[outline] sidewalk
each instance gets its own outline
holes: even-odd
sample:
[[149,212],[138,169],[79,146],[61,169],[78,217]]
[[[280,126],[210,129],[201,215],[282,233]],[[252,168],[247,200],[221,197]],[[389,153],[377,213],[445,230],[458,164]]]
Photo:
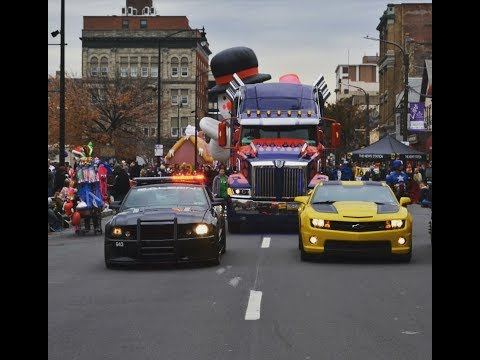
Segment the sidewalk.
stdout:
[[[55,235],[74,233],[73,226],[68,227],[70,228],[66,228],[62,231],[56,232],[51,232],[50,229],[50,225],[48,228],[48,236],[57,236]],[[101,218],[109,217],[113,215],[113,210],[111,209],[107,209],[101,213]],[[102,232],[104,227],[104,222],[102,220]],[[93,230],[92,233],[93,235]]]

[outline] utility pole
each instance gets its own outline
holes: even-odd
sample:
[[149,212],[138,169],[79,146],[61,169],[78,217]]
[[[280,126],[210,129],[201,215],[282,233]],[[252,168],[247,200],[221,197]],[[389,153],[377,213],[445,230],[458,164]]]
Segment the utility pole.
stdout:
[[342,85],[349,87],[352,87],[360,90],[364,93],[365,99],[366,108],[365,113],[366,113],[365,118],[365,144],[367,147],[370,143],[370,126],[369,101],[369,95],[363,88],[353,85],[341,83],[339,80],[339,84]]
[[65,10],[64,8],[65,4],[65,0],[61,0],[61,9],[60,48],[60,103],[59,101],[60,109],[59,138],[59,165],[64,167],[65,163]]
[[[401,123],[401,130],[403,141],[408,141],[408,115],[409,111],[408,104],[409,80],[409,54],[402,46],[397,43],[390,41],[382,39],[373,38],[366,35],[365,39],[379,41],[387,43],[392,45],[396,47],[401,51],[404,68],[404,86],[403,107]],[[409,37],[406,39],[410,41]]]

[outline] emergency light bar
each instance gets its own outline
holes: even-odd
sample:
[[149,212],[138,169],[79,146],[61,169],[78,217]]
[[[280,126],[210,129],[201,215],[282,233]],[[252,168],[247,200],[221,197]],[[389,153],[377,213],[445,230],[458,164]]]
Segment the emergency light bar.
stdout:
[[202,184],[204,181],[204,175],[171,175],[173,176],[155,177],[136,177],[133,179],[134,183],[134,186],[138,186],[154,184],[171,183],[181,183]]

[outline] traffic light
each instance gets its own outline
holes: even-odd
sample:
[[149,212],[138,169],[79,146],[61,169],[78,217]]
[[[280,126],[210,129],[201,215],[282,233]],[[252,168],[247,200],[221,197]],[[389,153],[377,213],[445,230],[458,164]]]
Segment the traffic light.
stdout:
[[331,124],[331,146],[335,148],[341,144],[341,124],[337,122]]

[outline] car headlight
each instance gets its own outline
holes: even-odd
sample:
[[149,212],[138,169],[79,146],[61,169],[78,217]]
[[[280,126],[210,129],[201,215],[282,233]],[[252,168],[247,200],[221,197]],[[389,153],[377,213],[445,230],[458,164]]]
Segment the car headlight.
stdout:
[[209,229],[207,225],[205,224],[198,224],[194,229],[195,233],[198,235],[204,235],[208,233]]
[[313,218],[315,219],[311,219],[311,226],[317,228],[330,228],[330,221],[328,220]]
[[114,237],[121,237],[123,235],[123,231],[121,227],[113,227],[111,231],[111,235]]
[[388,229],[393,229],[402,228],[404,225],[404,221],[402,220],[397,219],[393,220],[387,220],[385,224],[385,228]]

